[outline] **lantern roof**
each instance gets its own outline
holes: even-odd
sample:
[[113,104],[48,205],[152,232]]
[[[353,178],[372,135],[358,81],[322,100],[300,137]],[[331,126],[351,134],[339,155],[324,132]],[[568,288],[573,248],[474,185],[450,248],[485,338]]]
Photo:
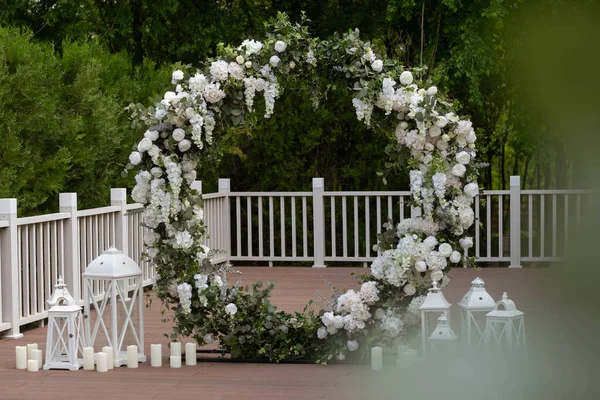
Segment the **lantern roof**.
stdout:
[[437,281],[433,280],[433,287],[429,289],[429,293],[427,294],[426,298],[423,303],[419,308],[419,310],[424,311],[445,311],[449,309],[451,305],[445,298],[441,291],[441,289],[437,287]]
[[472,281],[471,287],[469,290],[463,297],[458,304],[462,309],[468,310],[491,311],[494,307],[496,303],[494,300],[485,289],[485,282],[480,278],[478,277]]
[[140,276],[142,272],[136,262],[121,251],[114,247],[110,247],[88,265],[83,275],[84,278],[92,278],[114,279],[127,278],[136,276]]
[[444,314],[438,318],[438,322],[436,327],[430,337],[430,340],[439,341],[449,341],[457,339],[457,335],[453,331],[449,325],[446,314],[445,312]]
[[498,301],[491,312],[487,313],[485,317],[505,318],[507,319],[512,318],[519,317],[524,315],[524,313],[518,310],[514,302],[508,298],[507,293],[508,292],[504,292],[502,300]]
[[61,306],[67,306],[78,305],[74,298],[70,294],[66,285],[63,280],[62,276],[59,276],[55,289],[52,294],[50,298],[47,302],[50,307]]

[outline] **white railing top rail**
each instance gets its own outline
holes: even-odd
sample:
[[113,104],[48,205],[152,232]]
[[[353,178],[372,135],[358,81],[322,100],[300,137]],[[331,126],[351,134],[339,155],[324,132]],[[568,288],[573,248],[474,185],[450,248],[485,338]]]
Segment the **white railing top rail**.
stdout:
[[322,193],[325,196],[339,196],[337,197],[344,196],[405,196],[410,195],[410,191],[326,191]]
[[57,221],[67,219],[70,217],[70,213],[61,212],[63,213],[55,213],[29,217],[17,218],[17,226],[23,225],[27,225],[48,222]]
[[143,209],[144,206],[142,204],[138,203],[131,203],[133,204],[128,204],[125,206],[126,210],[134,210]]
[[[203,194],[203,198],[221,197],[226,194],[232,197],[294,197],[311,196],[314,194],[311,192],[230,192],[228,193],[223,192],[219,193],[204,195]],[[215,194],[219,196],[211,196]]]
[[77,215],[78,217],[82,217],[100,215],[112,213],[117,212],[121,210],[121,206],[107,206],[105,207],[96,208],[92,209],[80,210],[77,211]]
[[0,228],[8,227],[9,226],[9,222],[8,221],[4,221],[0,220]]
[[542,190],[520,190],[521,194],[527,195],[531,194],[532,195],[560,195],[564,194],[564,195],[587,194],[593,194],[597,192],[593,190],[578,189],[576,190],[548,189],[544,189]]

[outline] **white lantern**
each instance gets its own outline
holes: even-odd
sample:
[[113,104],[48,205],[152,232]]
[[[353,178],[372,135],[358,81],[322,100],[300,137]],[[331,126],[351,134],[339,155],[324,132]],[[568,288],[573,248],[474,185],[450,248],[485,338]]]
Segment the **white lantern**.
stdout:
[[[89,264],[83,274],[86,346],[93,347],[101,341],[113,349],[113,360],[107,360],[116,367],[127,364],[127,345],[136,345],[138,350],[138,362],[145,362],[144,348],[142,282],[142,272],[136,262],[112,246]],[[134,293],[129,297],[130,289]]]
[[448,311],[449,311],[451,305],[445,298],[441,291],[437,286],[437,281],[433,280],[433,288],[430,288],[425,300],[419,309],[421,313],[422,349],[423,356],[426,356],[428,345],[427,341],[430,334],[429,320],[432,316],[439,317],[439,314],[446,314],[448,325],[450,325],[450,319]]
[[477,277],[472,283],[471,287],[458,304],[461,309],[461,332],[462,338],[467,346],[475,346],[481,344],[483,337],[483,333],[485,325],[485,315],[494,308],[495,302],[485,289],[485,283],[481,278]]
[[48,311],[48,324],[46,350],[46,362],[43,367],[45,370],[54,369],[60,369],[79,370],[83,365],[83,360],[78,356],[82,353],[83,345],[83,332],[81,308],[70,294],[61,276],[59,278],[51,298],[47,301],[50,307]]
[[456,351],[457,340],[458,336],[454,333],[449,324],[446,313],[443,313],[438,319],[438,324],[429,338],[429,350],[431,355],[453,355]]
[[517,309],[514,302],[508,298],[507,293],[504,292],[502,300],[498,301],[492,311],[486,314],[486,324],[484,334],[484,341],[487,346],[496,346],[505,349],[526,350],[526,342],[524,322],[524,313]]

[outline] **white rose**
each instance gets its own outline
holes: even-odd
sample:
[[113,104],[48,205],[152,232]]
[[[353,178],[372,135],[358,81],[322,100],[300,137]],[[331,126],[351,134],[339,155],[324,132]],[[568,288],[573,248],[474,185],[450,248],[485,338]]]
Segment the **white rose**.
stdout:
[[320,339],[324,339],[328,336],[327,329],[326,327],[322,326],[317,331],[317,337]]
[[376,60],[372,62],[371,67],[375,72],[381,72],[383,68],[383,63],[381,60],[377,59]]
[[444,275],[442,271],[438,269],[431,271],[430,276],[432,280],[438,281],[442,279]]
[[442,134],[442,140],[445,142],[449,142],[450,140],[450,138],[448,134],[444,134],[443,136]]
[[474,144],[477,138],[475,132],[472,130],[467,134],[466,139],[467,143],[470,144]]
[[350,351],[354,351],[358,349],[359,345],[357,341],[355,340],[348,340],[347,343],[347,347]]
[[278,56],[275,55],[270,58],[269,62],[273,67],[277,67],[279,64],[281,60],[280,59]]
[[434,236],[428,236],[423,242],[425,245],[431,248],[432,248],[437,245],[438,241],[437,240]]
[[244,64],[245,60],[243,56],[242,55],[238,55],[236,58],[236,62],[241,65]]
[[456,161],[460,163],[465,165],[469,164],[471,158],[470,154],[464,151],[460,151],[462,152],[457,153],[455,159],[456,157]]
[[431,86],[431,87],[427,89],[427,95],[430,96],[434,96],[438,91],[437,87],[433,86]]
[[436,148],[437,146],[438,150],[443,151],[447,150],[449,146],[448,142],[443,140],[438,140],[436,144]]
[[232,316],[236,314],[238,309],[236,305],[232,303],[230,303],[225,306],[225,311],[228,315]]
[[163,172],[161,168],[159,167],[153,167],[150,172],[154,178],[160,178],[163,174]]
[[465,237],[465,238],[459,240],[460,246],[464,249],[468,249],[472,247],[473,247],[473,238],[471,237]]
[[452,174],[458,177],[463,177],[466,171],[466,167],[462,164],[458,163],[452,169]]
[[184,78],[184,74],[181,70],[177,70],[172,73],[172,83],[174,84],[183,79]]
[[276,51],[280,53],[285,51],[287,46],[287,44],[283,41],[277,41],[274,47]]
[[296,65],[294,61],[291,61],[289,64],[289,68],[292,69],[294,69]]
[[380,320],[384,317],[385,313],[385,312],[382,308],[378,308],[375,313],[374,319]]
[[141,153],[148,151],[153,146],[153,142],[149,139],[147,138],[143,138],[138,145],[138,151]]
[[435,146],[431,143],[426,143],[425,146],[425,150],[429,151],[433,151],[435,148]]
[[400,78],[400,83],[405,86],[412,84],[413,80],[413,76],[411,72],[407,71],[405,71],[401,73]]
[[179,128],[178,128],[174,130],[172,134],[173,139],[177,142],[179,142],[185,138],[185,132],[183,129]]
[[333,335],[337,333],[338,331],[338,329],[333,325],[331,325],[327,327],[327,333],[331,335]]
[[444,257],[449,257],[452,253],[453,250],[452,249],[451,245],[447,243],[444,243],[440,245],[438,249],[439,253]]
[[178,147],[181,152],[185,152],[191,148],[191,141],[187,139],[184,139],[178,143]]
[[473,197],[477,196],[479,193],[479,188],[477,184],[473,182],[472,182],[464,186],[464,191],[468,196]]
[[161,109],[157,109],[155,113],[155,118],[160,121],[168,113],[165,110]]
[[459,218],[462,225],[466,230],[468,228],[473,224],[474,220],[474,214],[473,209],[469,207],[470,208],[465,208],[460,210],[459,213]]
[[426,94],[426,90],[422,88],[418,90],[417,93],[420,96],[425,96]]
[[411,296],[415,294],[416,293],[416,289],[412,284],[408,283],[403,287],[403,291],[407,296]]
[[333,325],[334,323],[334,319],[333,312],[325,312],[323,316],[321,318],[322,323],[327,327],[329,327]]
[[157,145],[153,145],[148,151],[148,153],[152,158],[157,157],[160,152],[160,150]]
[[213,335],[211,334],[206,334],[205,336],[204,334],[203,341],[207,344],[212,344],[214,341]]
[[458,263],[460,262],[462,257],[460,253],[457,251],[453,251],[450,256],[449,259],[452,263]]
[[245,66],[247,68],[251,68],[252,66],[252,62],[250,61],[246,61]]
[[436,125],[432,125],[429,129],[428,132],[429,136],[433,137],[437,137],[442,133],[441,128]]
[[446,118],[443,116],[439,116],[437,117],[436,118],[435,125],[441,128],[445,127],[446,126],[448,122]]
[[159,136],[159,132],[154,130],[148,130],[144,133],[144,137],[149,139],[152,141],[153,141],[157,140]]
[[142,159],[142,155],[138,152],[132,152],[129,157],[129,160],[131,164],[136,165],[140,164]]
[[415,263],[415,270],[418,272],[425,272],[427,269],[427,265],[425,261],[421,260],[420,260]]

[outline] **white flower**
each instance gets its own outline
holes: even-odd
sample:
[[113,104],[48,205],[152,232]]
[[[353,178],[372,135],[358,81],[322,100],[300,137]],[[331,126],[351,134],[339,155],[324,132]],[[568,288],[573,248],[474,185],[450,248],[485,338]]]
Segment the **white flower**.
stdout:
[[189,314],[191,311],[191,306],[192,288],[189,284],[185,282],[177,286],[177,291],[181,306],[184,314]]
[[447,243],[443,243],[439,246],[438,250],[439,252],[442,256],[447,258],[448,257],[451,255],[453,250],[452,249],[451,245]]
[[445,142],[449,142],[450,140],[450,138],[448,134],[443,134],[442,136],[442,140]]
[[474,144],[476,140],[476,135],[474,131],[470,131],[467,135],[466,138],[467,143],[470,144]]
[[226,81],[228,77],[228,64],[226,61],[220,60],[211,63],[210,72],[213,81],[217,81],[218,82],[222,81]]
[[358,349],[359,345],[357,341],[355,340],[348,340],[346,346],[347,344],[347,348],[351,351],[354,351]]
[[433,125],[429,128],[428,132],[429,136],[434,137],[438,137],[441,133],[442,132],[440,127],[436,125]]
[[424,260],[420,260],[415,263],[415,270],[418,272],[425,272],[427,269],[427,265]]
[[179,128],[178,128],[174,130],[172,134],[173,139],[177,142],[179,142],[185,138],[185,132],[183,129]]
[[325,339],[328,335],[327,329],[324,325],[317,330],[317,337],[320,339]]
[[223,286],[223,282],[220,276],[216,275],[215,274],[212,278],[212,284],[218,287],[222,287]]
[[477,196],[479,193],[479,188],[477,184],[473,182],[472,182],[464,186],[464,191],[468,196],[473,197]]
[[181,152],[185,152],[191,148],[191,141],[187,139],[184,139],[178,143],[178,147]]
[[251,68],[252,66],[252,62],[250,61],[246,61],[245,63],[245,67],[247,68]]
[[433,86],[431,86],[431,87],[427,89],[427,95],[430,96],[434,96],[438,91],[437,87]]
[[460,151],[462,152],[457,153],[455,159],[456,157],[456,161],[460,163],[465,165],[469,164],[471,158],[470,154],[464,151]]
[[270,58],[269,62],[273,67],[277,67],[281,61],[279,57],[275,55],[274,55]]
[[275,50],[280,53],[285,51],[287,46],[287,44],[283,41],[277,41],[274,46]]
[[144,137],[149,139],[153,141],[157,140],[159,136],[159,132],[155,130],[148,130],[144,133]]
[[464,249],[468,249],[472,247],[473,247],[473,238],[471,237],[465,237],[465,238],[459,240],[460,246]]
[[372,62],[371,67],[375,72],[381,72],[383,68],[383,63],[381,60],[377,59],[376,60]]
[[[436,146],[438,150],[443,151],[447,150],[449,147],[449,145],[447,141],[445,141],[442,139],[443,140],[439,140],[436,142]],[[445,136],[447,136],[446,134]]]
[[181,70],[177,70],[172,73],[172,84],[174,84],[183,79],[184,78],[184,74]]
[[344,361],[346,357],[345,356],[343,353],[340,353],[336,356],[337,360],[342,361]]
[[469,228],[473,223],[474,221],[474,214],[473,209],[469,207],[470,208],[466,208],[459,210],[459,219],[462,226],[465,229]]
[[153,146],[153,142],[149,139],[148,138],[144,138],[139,142],[138,147],[138,151],[141,153],[148,151]]
[[241,65],[245,63],[245,60],[243,56],[242,55],[238,55],[236,58],[236,62]]
[[409,71],[405,71],[401,73],[400,78],[400,83],[405,86],[412,84],[413,80],[413,76],[411,72]]
[[416,293],[416,289],[412,284],[408,283],[403,287],[403,291],[407,296],[411,296],[415,294]]
[[246,56],[249,56],[258,52],[263,48],[263,44],[260,42],[253,40],[248,40],[248,39],[241,43],[243,44],[237,49],[241,51],[243,47],[245,50]]
[[291,61],[289,64],[289,68],[292,69],[294,69],[296,65],[294,61]]
[[334,322],[334,317],[333,312],[325,312],[323,316],[321,318],[322,323],[327,327],[333,326]]
[[333,321],[333,326],[337,329],[342,329],[344,326],[344,320],[342,316],[340,315],[335,315]]
[[437,245],[438,241],[437,240],[434,236],[428,236],[423,242],[425,245],[431,248],[432,248]]
[[129,157],[129,160],[132,165],[136,165],[140,164],[142,159],[142,155],[138,152],[132,152]]
[[382,308],[378,308],[375,313],[374,318],[378,320],[380,320],[384,317],[385,313],[385,312]]
[[438,269],[431,271],[430,276],[432,280],[438,281],[442,279],[444,275],[442,271]]
[[167,113],[164,109],[158,108],[157,107],[155,114],[155,118],[160,121]]
[[373,281],[369,281],[362,284],[361,289],[359,293],[361,299],[366,303],[370,305],[374,303],[379,300],[379,290],[377,287],[377,283]]
[[435,125],[441,128],[443,128],[447,125],[448,121],[444,116],[437,116],[435,120]]
[[235,79],[238,80],[243,80],[245,76],[244,74],[243,67],[238,64],[234,62],[230,62],[228,66],[228,71],[231,76]]
[[238,310],[236,305],[232,303],[230,303],[225,306],[225,311],[228,315],[233,316],[237,313]]
[[450,256],[449,259],[452,263],[458,263],[460,262],[462,257],[460,253],[457,251],[453,251]]
[[205,86],[204,92],[204,97],[206,101],[213,104],[218,102],[227,96],[224,91],[220,89],[220,83],[212,83]]
[[214,341],[213,335],[209,333],[209,334],[204,335],[203,340],[206,344],[212,344]]
[[463,177],[466,171],[466,167],[462,164],[458,163],[452,169],[452,174],[455,176],[459,177]]

